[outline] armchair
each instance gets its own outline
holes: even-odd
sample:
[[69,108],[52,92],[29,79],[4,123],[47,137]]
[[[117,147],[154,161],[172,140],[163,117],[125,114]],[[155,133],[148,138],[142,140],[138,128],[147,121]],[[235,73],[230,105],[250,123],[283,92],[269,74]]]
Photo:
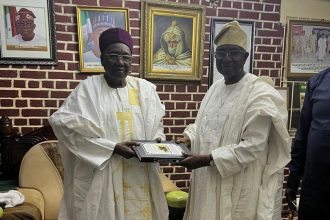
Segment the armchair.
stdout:
[[35,205],[40,211],[42,216],[42,220],[54,220],[58,218],[58,214],[60,203],[63,193],[63,168],[61,160],[57,150],[57,142],[55,139],[50,141],[45,141],[35,145],[24,155],[19,172],[19,186],[18,190],[25,196],[25,202]]

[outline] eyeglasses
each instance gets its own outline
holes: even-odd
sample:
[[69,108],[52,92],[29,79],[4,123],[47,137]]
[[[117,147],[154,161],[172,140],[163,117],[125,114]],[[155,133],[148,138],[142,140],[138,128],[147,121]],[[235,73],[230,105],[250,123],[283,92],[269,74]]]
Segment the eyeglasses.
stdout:
[[29,27],[33,26],[34,23],[30,21],[17,21],[16,24],[18,26],[22,26]]
[[245,55],[245,52],[244,51],[236,50],[231,50],[227,51],[216,51],[215,54],[215,58],[218,59],[223,59],[227,57],[227,55],[232,58],[236,60],[241,58],[244,53]]
[[121,59],[125,62],[130,62],[132,60],[132,56],[128,55],[123,55],[111,53],[112,54],[105,54],[105,57],[110,61],[116,61],[120,58]]

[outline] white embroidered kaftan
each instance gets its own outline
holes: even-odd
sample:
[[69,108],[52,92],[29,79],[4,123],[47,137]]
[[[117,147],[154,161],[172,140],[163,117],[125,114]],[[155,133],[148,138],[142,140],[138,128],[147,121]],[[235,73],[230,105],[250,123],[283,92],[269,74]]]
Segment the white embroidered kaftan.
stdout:
[[164,107],[161,103],[153,85],[145,80],[127,76],[127,87],[115,89],[108,86],[103,76],[93,76],[81,82],[64,103],[62,107],[50,117],[49,121],[59,141],[60,153],[65,167],[64,186],[64,196],[59,216],[59,220],[168,220],[168,210],[159,174],[159,164],[151,163],[140,163],[137,158],[126,159],[119,155],[113,153],[115,143],[137,139],[144,140],[152,140],[158,137],[164,139],[163,128],[161,120],[165,113]]
[[286,107],[283,99],[275,89],[261,79],[248,73],[237,83],[232,85],[225,85],[223,79],[216,81],[207,93],[202,102],[195,123],[187,128],[184,134],[190,138],[192,146],[192,153],[205,154],[212,153],[215,165],[194,170],[191,179],[191,187],[185,215],[185,220],[281,220],[281,210],[283,170],[290,157],[290,139],[286,129],[287,113]]

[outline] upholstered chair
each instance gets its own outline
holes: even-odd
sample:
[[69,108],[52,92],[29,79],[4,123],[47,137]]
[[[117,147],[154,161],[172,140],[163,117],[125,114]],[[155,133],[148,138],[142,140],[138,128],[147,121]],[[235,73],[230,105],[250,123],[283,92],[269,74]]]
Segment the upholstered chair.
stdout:
[[19,172],[19,186],[18,190],[25,196],[25,202],[35,205],[40,211],[42,216],[42,220],[53,220],[58,219],[58,215],[60,203],[63,193],[63,167],[60,156],[58,152],[57,145],[58,141],[55,140],[41,142],[35,145],[24,155]]

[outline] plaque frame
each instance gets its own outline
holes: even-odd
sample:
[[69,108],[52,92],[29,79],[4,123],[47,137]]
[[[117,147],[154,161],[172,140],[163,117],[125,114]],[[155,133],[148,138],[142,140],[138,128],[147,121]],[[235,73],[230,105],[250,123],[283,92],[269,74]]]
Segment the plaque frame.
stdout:
[[141,140],[137,140],[135,141],[141,145],[139,146],[134,146],[132,147],[134,151],[135,151],[138,158],[141,162],[161,162],[176,163],[186,158],[182,155],[174,154],[164,154],[150,153],[149,155],[145,148],[146,144],[150,144],[151,143],[156,145],[161,144],[165,145],[169,144],[173,147],[174,146],[178,148],[183,152],[189,155],[190,151],[184,144],[178,144],[173,141],[163,141],[159,143],[155,141]]

